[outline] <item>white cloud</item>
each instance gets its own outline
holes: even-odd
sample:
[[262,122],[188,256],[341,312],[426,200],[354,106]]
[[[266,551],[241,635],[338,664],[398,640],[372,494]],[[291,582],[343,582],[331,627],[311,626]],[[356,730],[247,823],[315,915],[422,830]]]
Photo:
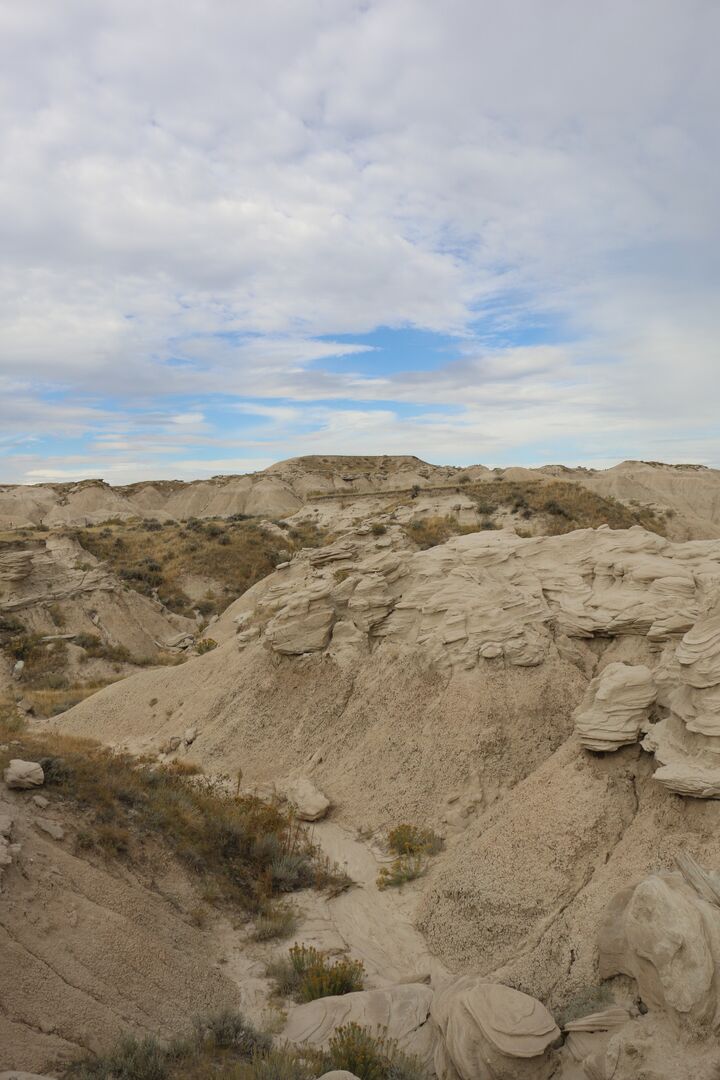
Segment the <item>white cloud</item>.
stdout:
[[[247,447],[264,440],[293,454],[309,446],[406,450],[449,460],[467,457],[464,449],[511,454],[551,434],[613,459],[629,446],[665,448],[670,456],[720,458],[713,407],[720,389],[716,191],[718,165],[716,49],[720,9],[712,0],[550,1],[430,0],[268,0],[264,5],[130,0],[32,0],[0,9],[0,411],[4,437],[92,438],[89,472],[169,467],[164,458],[201,462],[194,448],[215,445],[208,396],[264,399],[243,409]],[[457,359],[433,370],[361,368],[366,348],[338,338],[385,325],[457,334]],[[518,347],[517,328],[537,317],[558,328],[555,342]],[[361,405],[372,401],[446,407],[447,419],[414,420],[396,405],[384,413]],[[291,406],[341,398],[359,403],[356,411],[318,412],[317,405]],[[137,458],[140,446],[155,447],[152,459]]]

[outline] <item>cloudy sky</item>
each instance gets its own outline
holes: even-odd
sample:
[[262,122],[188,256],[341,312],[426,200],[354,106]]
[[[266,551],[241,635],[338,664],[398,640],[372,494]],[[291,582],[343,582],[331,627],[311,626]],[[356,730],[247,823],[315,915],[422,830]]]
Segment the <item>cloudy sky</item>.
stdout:
[[717,221],[720,4],[713,0],[388,0],[0,0],[0,481],[29,482],[97,475],[118,483],[149,477],[186,478],[261,468],[277,459],[304,453],[413,453],[437,463],[612,464],[627,457],[720,464],[720,228]]

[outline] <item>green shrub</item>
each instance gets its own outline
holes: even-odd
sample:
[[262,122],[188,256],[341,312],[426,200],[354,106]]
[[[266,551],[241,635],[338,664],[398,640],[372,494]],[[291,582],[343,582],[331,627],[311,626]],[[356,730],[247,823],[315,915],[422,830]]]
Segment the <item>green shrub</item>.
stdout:
[[259,1032],[238,1012],[228,1009],[196,1020],[191,1034],[164,1044],[151,1035],[141,1039],[126,1035],[107,1054],[83,1057],[66,1066],[62,1075],[68,1080],[181,1080],[212,1076],[231,1078],[238,1063],[260,1060],[271,1052],[270,1037]]
[[204,638],[197,643],[196,649],[197,655],[203,655],[217,648],[217,641],[211,638]]
[[252,1055],[269,1051],[272,1042],[266,1034],[258,1032],[242,1015],[232,1009],[226,1009],[196,1019],[194,1025],[196,1045],[209,1049],[233,1050],[243,1057],[251,1057]]
[[307,1002],[323,997],[340,995],[361,990],[364,984],[364,967],[362,962],[342,958],[331,963],[323,953],[311,946],[295,945],[289,951],[288,957],[276,961],[267,967],[268,975],[274,980],[278,993],[285,997],[290,997],[299,1002]]
[[346,1070],[362,1080],[421,1080],[426,1075],[419,1060],[406,1054],[400,1050],[396,1041],[388,1037],[384,1031],[376,1033],[355,1023],[350,1023],[336,1029],[328,1044],[327,1055],[329,1069]]
[[432,830],[405,823],[397,826],[390,830],[387,836],[387,845],[390,850],[399,856],[410,855],[435,855],[444,848],[444,840]]
[[267,904],[255,920],[252,938],[257,941],[266,941],[290,937],[296,931],[299,920],[296,910],[287,903],[276,902]]
[[427,858],[421,855],[407,855],[398,857],[390,866],[382,867],[376,880],[377,887],[382,890],[390,887],[397,887],[423,876],[427,870]]
[[169,1074],[166,1052],[156,1038],[149,1036],[141,1040],[128,1036],[121,1039],[109,1053],[95,1058],[84,1058],[70,1064],[66,1069],[64,1075],[73,1080],[166,1080]]

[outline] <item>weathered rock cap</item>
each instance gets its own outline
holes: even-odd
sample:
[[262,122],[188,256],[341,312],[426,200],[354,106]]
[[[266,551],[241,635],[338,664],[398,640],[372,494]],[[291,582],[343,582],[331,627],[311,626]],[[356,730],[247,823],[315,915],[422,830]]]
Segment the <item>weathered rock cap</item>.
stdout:
[[487,1038],[506,1056],[526,1058],[538,1056],[559,1036],[560,1032],[552,1016],[542,1003],[523,993],[501,984],[486,983],[475,987],[465,1000],[471,1014]]
[[[434,997],[431,1015],[440,1032],[441,1040],[436,1046],[435,1063],[438,1076],[456,1076],[463,1080],[508,1080],[532,1075],[533,1080],[546,1080],[556,1067],[549,1052],[561,1033],[552,1016],[542,1003],[521,992],[501,984],[486,981],[480,976],[464,976],[452,982]],[[520,1063],[527,1060],[527,1067]]]
[[24,790],[43,785],[44,781],[44,773],[41,765],[37,762],[26,761],[19,759],[11,759],[3,774],[4,781],[10,789]]

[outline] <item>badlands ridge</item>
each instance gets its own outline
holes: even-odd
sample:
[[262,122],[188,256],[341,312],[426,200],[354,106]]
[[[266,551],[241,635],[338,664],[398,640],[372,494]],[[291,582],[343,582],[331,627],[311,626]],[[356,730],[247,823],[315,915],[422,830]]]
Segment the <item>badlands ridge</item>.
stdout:
[[[123,646],[146,667],[123,657],[114,682],[57,715],[28,721],[31,729],[85,737],[165,765],[194,763],[266,798],[289,799],[313,825],[315,841],[356,883],[338,895],[298,894],[299,924],[291,940],[364,961],[365,990],[282,1006],[274,1037],[296,1046],[324,1046],[341,1023],[381,1026],[439,1080],[671,1080],[720,1078],[720,473],[705,468],[629,462],[608,471],[437,468],[411,458],[311,458],[282,463],[254,476],[112,488],[100,482],[0,490],[5,547],[0,552],[0,617],[20,619],[33,641],[67,637],[67,661],[76,672]],[[77,848],[74,820],[63,800],[50,806],[58,833],[38,824],[37,789],[2,789],[0,935],[0,1068],[62,1072],[61,1063],[82,1051],[102,1051],[123,1032],[170,1037],[198,1011],[227,1003],[262,1025],[274,1008],[265,965],[288,944],[254,944],[221,912],[202,928],[188,920],[193,886],[169,860],[152,880]],[[291,551],[206,625],[122,584],[109,565],[86,553],[70,530],[147,519],[170,522],[251,515],[268,536],[313,528],[323,540]],[[393,890],[377,887],[377,870],[387,864],[386,831],[403,822],[430,828],[445,841],[417,878]],[[3,685],[11,708],[23,697],[25,674],[6,656]],[[106,655],[88,659],[87,625],[97,633]],[[48,613],[59,605],[65,628],[51,635]]]

